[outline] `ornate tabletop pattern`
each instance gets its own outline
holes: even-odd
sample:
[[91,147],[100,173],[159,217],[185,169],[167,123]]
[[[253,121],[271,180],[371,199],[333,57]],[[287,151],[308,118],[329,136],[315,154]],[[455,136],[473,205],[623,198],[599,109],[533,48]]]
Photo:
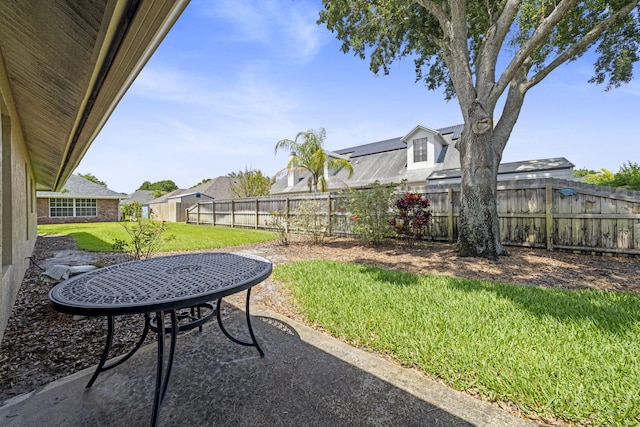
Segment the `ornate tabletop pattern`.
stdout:
[[191,306],[198,303],[217,299],[250,287],[264,280],[271,273],[272,265],[270,261],[260,257],[219,252],[191,253],[147,259],[108,266],[67,280],[54,287],[48,295],[53,307],[57,310],[71,314],[110,315],[140,313]]

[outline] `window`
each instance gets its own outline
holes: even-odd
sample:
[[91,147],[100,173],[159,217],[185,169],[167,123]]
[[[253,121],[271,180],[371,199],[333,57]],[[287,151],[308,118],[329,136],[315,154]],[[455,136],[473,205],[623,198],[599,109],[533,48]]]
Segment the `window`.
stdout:
[[97,216],[96,199],[75,199],[75,204],[76,209],[75,216]]
[[82,198],[78,199],[66,198],[52,198],[50,201],[50,217],[80,217],[97,216],[97,204],[96,199],[86,199]]
[[73,216],[73,199],[50,199],[50,217],[58,217]]
[[427,153],[428,144],[427,143],[427,137],[423,138],[413,139],[413,156],[414,154],[413,161],[414,163],[419,162],[426,162],[428,158]]

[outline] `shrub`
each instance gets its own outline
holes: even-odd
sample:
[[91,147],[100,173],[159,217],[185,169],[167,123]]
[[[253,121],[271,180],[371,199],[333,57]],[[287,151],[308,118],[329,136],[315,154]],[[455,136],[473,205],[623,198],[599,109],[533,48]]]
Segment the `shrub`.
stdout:
[[115,251],[122,252],[127,252],[132,258],[137,260],[147,258],[160,247],[163,242],[174,239],[175,235],[163,235],[166,230],[165,222],[139,218],[130,224],[122,223],[130,239],[129,243],[122,239],[115,239],[112,246]]
[[283,246],[288,246],[289,242],[288,237],[288,222],[285,214],[277,212],[270,213],[271,219],[264,222],[267,227],[274,228],[278,234],[278,242]]
[[391,219],[390,223],[395,229],[396,234],[400,237],[405,238],[408,244],[412,246],[416,240],[424,238],[427,233],[427,227],[431,219],[431,211],[427,208],[431,205],[428,199],[416,193],[405,193],[403,197],[396,201],[397,214]]
[[120,207],[120,212],[124,215],[123,219],[127,217],[135,219],[136,218],[140,218],[142,214],[142,206],[138,201],[134,201],[129,203],[123,204]]
[[387,237],[393,235],[393,228],[390,223],[393,214],[391,209],[393,205],[393,197],[397,184],[381,185],[379,181],[375,181],[370,188],[362,190],[350,190],[343,193],[347,195],[344,204],[350,215],[349,217],[352,232],[362,240],[368,243],[374,244],[380,244]]
[[312,243],[317,244],[321,243],[326,233],[329,222],[326,213],[326,205],[320,201],[314,200],[303,200],[296,209],[292,212],[291,225],[304,234],[309,235]]

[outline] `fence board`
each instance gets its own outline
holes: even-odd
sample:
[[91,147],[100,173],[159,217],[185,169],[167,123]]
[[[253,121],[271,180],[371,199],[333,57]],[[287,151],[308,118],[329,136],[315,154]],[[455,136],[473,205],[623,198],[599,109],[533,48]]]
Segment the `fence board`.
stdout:
[[[501,236],[504,245],[545,247],[607,253],[640,254],[640,192],[592,185],[573,181],[550,179],[499,182],[497,194],[497,204]],[[350,235],[352,218],[344,207],[344,194],[317,193],[301,195],[279,196],[203,202],[188,209],[186,217],[188,223],[242,227],[273,230],[275,218],[292,219],[303,200],[317,200],[323,202],[323,214],[328,215],[331,220],[330,232],[334,235]],[[459,231],[458,222],[460,202],[460,185],[431,185],[424,194],[430,201],[432,221],[429,227],[429,238],[436,240],[455,241]],[[575,193],[564,191],[559,191],[573,189]]]

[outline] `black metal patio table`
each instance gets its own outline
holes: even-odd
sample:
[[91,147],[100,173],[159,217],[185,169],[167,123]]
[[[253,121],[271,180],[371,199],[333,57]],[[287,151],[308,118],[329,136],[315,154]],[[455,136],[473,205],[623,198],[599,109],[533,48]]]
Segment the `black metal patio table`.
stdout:
[[[264,354],[256,340],[251,324],[249,307],[251,288],[265,280],[272,272],[272,262],[261,257],[220,252],[181,254],[128,262],[105,267],[67,280],[55,286],[49,293],[50,304],[55,310],[69,314],[92,316],[107,316],[108,326],[106,344],[99,363],[86,388],[91,387],[100,373],[120,365],[132,356],[142,345],[150,329],[157,333],[157,361],[155,391],[151,422],[152,427],[156,425],[171,373],[178,332],[200,326],[215,313],[220,327],[225,336],[238,344],[255,347],[262,358]],[[114,316],[144,314],[145,322],[141,337],[130,352],[110,364],[106,364],[112,344],[114,329]],[[251,342],[243,341],[232,336],[223,326],[220,310],[222,298],[246,289],[246,320]],[[165,364],[165,333],[170,335],[169,355]],[[187,309],[187,323],[182,322],[177,311]],[[167,313],[170,318],[170,323],[164,323]],[[218,300],[215,309],[211,302]],[[203,309],[207,314],[201,315]]]

